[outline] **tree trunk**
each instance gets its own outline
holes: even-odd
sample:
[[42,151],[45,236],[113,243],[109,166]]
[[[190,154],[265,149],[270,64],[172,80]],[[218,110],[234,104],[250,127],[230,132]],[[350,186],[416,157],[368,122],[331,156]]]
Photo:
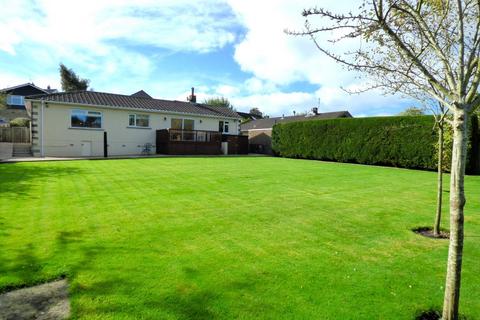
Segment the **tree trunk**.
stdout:
[[458,315],[461,278],[461,273],[463,249],[464,231],[464,214],[463,210],[465,205],[464,180],[466,162],[467,142],[467,121],[468,115],[465,106],[461,106],[463,109],[457,109],[454,114],[453,129],[453,143],[451,173],[450,194],[450,237],[447,270],[442,320],[458,320]]
[[442,120],[438,124],[439,128],[438,149],[438,164],[437,187],[437,204],[435,220],[433,231],[434,236],[439,238],[440,234],[440,229],[442,210],[443,186],[443,159],[444,137],[444,124]]

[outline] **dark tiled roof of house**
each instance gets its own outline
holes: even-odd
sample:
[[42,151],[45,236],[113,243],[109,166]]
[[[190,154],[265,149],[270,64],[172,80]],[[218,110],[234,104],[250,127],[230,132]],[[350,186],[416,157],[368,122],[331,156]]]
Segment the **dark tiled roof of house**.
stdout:
[[39,87],[36,86],[32,83],[26,83],[24,84],[23,84],[7,88],[1,89],[0,90],[1,93],[5,93],[10,94],[19,95],[23,96],[31,94],[41,94],[48,93],[48,91]]
[[245,119],[255,120],[262,119],[263,117],[256,114],[249,113],[245,112],[238,112],[237,110],[238,115]]
[[77,91],[75,92],[63,92],[51,94],[30,96],[26,99],[35,100],[42,100],[48,102],[64,103],[84,105],[114,107],[136,109],[146,111],[159,111],[170,112],[219,117],[240,118],[238,114],[233,110],[223,107],[216,107],[195,103],[157,99],[124,95],[90,91]]
[[132,97],[145,98],[152,99],[152,97],[143,90],[141,90],[131,95]]
[[351,118],[353,116],[347,111],[340,111],[336,112],[319,113],[315,115],[309,115],[289,116],[283,117],[265,118],[252,121],[245,123],[240,126],[240,131],[246,131],[254,129],[271,129],[275,124],[280,123],[294,122],[303,121],[322,119],[347,118]]

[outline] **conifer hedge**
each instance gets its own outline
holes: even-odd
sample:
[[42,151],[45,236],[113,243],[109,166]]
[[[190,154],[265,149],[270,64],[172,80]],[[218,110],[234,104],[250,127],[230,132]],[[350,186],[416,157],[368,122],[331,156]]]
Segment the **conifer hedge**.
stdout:
[[[390,117],[348,118],[305,121],[299,122],[278,124],[274,126],[272,134],[272,146],[276,155],[285,157],[356,163],[372,165],[382,165],[408,168],[436,170],[436,154],[437,132],[434,126],[434,118],[430,116],[397,116]],[[476,126],[477,130],[470,130],[470,140],[478,142],[478,121],[472,121]],[[469,172],[478,170],[472,160],[476,157],[470,153]],[[479,148],[469,148],[470,152]]]

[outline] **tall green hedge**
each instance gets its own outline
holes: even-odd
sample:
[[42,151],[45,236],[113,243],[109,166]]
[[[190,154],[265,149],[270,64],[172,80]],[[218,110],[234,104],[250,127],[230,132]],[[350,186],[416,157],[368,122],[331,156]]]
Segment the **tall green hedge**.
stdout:
[[272,136],[272,145],[274,152],[278,155],[286,157],[301,158],[375,165],[381,165],[432,170],[436,169],[436,154],[437,133],[434,127],[434,120],[432,116],[398,116],[391,117],[348,118],[325,120],[317,120],[279,124],[274,126]]

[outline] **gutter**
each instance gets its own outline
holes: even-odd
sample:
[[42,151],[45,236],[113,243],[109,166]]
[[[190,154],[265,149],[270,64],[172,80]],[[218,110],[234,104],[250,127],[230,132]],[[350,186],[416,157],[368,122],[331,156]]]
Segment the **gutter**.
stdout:
[[[65,102],[52,101],[48,101],[49,104],[53,104],[73,106],[79,107],[79,106],[100,108],[116,110],[126,110],[140,112],[147,112],[163,114],[174,114],[192,116],[201,117],[205,117],[219,119],[219,118],[224,119],[241,120],[241,117],[219,116],[198,114],[196,113],[187,113],[183,112],[169,111],[149,109],[136,108],[117,106],[112,106],[98,105],[77,103]],[[45,100],[41,99],[24,99],[33,102],[41,102],[43,107]]]
[[274,129],[270,127],[271,128],[267,128],[251,129],[246,129],[240,131],[270,131]]
[[40,153],[41,157],[43,157],[45,156],[44,151],[44,118],[45,102],[43,99],[41,102],[41,149]]

